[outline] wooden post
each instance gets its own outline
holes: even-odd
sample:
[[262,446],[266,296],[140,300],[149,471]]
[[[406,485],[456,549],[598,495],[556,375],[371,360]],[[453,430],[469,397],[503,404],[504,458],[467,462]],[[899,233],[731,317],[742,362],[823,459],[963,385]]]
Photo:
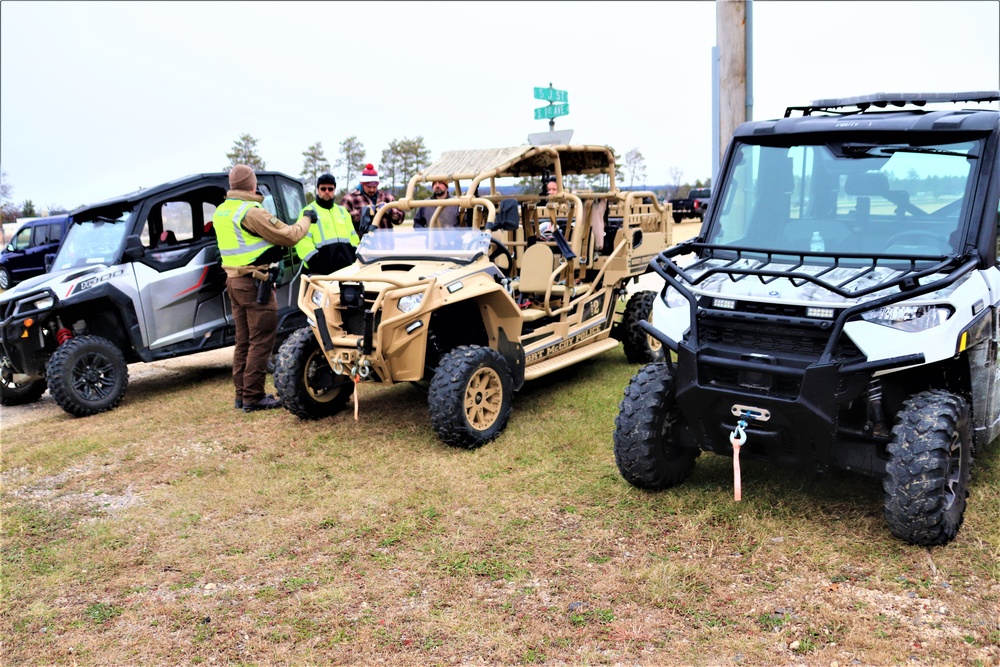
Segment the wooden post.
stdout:
[[748,41],[747,0],[717,0],[717,42],[719,50],[719,150],[718,158],[720,166],[727,146],[735,130],[739,124],[748,120],[750,106],[747,98],[748,66],[747,50]]

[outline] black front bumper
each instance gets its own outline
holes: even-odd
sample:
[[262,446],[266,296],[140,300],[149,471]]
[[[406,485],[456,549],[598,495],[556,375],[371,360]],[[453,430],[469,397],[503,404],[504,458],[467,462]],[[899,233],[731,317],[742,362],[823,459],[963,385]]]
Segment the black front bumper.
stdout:
[[[54,311],[58,301],[50,289],[46,288],[35,293],[31,293],[3,304],[3,318],[0,322],[0,345],[11,366],[15,372],[32,376],[44,376],[49,355],[45,351],[46,343],[42,326]],[[23,307],[23,304],[35,302],[45,298],[52,298],[53,306],[37,309]]]

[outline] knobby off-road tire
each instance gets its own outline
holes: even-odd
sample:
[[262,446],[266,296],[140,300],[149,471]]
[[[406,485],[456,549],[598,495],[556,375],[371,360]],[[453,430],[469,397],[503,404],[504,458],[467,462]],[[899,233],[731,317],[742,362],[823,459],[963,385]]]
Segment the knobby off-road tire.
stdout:
[[640,326],[640,322],[644,320],[652,322],[652,310],[657,294],[652,291],[641,291],[633,294],[627,303],[620,326],[620,335],[627,360],[632,363],[652,363],[664,361],[666,352],[664,346],[660,341],[646,333]]
[[310,327],[303,327],[292,333],[280,346],[274,372],[274,384],[281,403],[287,410],[302,419],[316,419],[332,416],[343,409],[353,391],[353,381],[348,375],[337,375],[327,361]]
[[0,357],[0,405],[13,406],[37,402],[46,389],[46,381],[41,379],[18,383],[13,380],[13,372],[9,365],[6,354]]
[[680,484],[691,475],[700,450],[681,446],[674,441],[683,418],[674,400],[674,379],[665,363],[654,363],[645,366],[633,377],[626,389],[615,421],[614,448],[616,463],[624,479],[635,487],[651,490],[661,490]]
[[897,415],[888,449],[890,456],[883,485],[885,493],[885,517],[891,534],[911,544],[923,546],[942,545],[954,539],[963,521],[967,501],[973,446],[970,422],[970,407],[964,398],[943,390],[932,390],[919,393],[911,397]]
[[4,268],[0,268],[0,289],[5,290],[9,289],[13,284],[13,280],[11,274],[7,268],[3,267]]
[[471,449],[478,447],[498,436],[506,426],[511,412],[512,396],[512,378],[506,362],[500,353],[492,349],[474,345],[457,347],[443,355],[431,380],[428,399],[432,426],[441,440],[449,445]]
[[88,335],[69,339],[58,347],[49,360],[47,370],[48,388],[54,400],[63,410],[77,417],[88,416],[113,409],[122,401],[128,384],[128,369],[121,351],[107,339],[98,336]]

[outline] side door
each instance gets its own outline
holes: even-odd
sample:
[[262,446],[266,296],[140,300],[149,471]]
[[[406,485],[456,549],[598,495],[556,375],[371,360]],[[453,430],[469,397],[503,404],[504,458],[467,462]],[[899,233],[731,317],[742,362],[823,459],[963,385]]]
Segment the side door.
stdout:
[[[305,205],[304,189],[301,183],[278,175],[258,176],[258,188],[264,197],[263,207],[288,224],[294,224],[298,218],[298,214]],[[278,279],[276,295],[279,311],[279,329],[283,329],[287,311],[298,311],[297,301],[302,264],[292,247],[286,249],[282,265],[282,272]]]
[[66,223],[62,221],[56,221],[45,225],[45,237],[40,248],[41,253],[43,273],[46,269],[46,257],[53,256],[58,252],[66,227]]
[[14,236],[4,252],[4,264],[11,275],[13,281],[18,282],[28,277],[25,272],[30,268],[30,257],[28,253],[31,247],[34,228],[29,225],[25,225]]
[[211,219],[216,207],[225,199],[224,186],[198,182],[185,189],[174,190],[143,202],[139,214],[142,219],[140,236],[145,255],[134,263],[143,319],[146,325],[150,350],[181,353],[195,349],[209,349],[233,343],[230,311],[225,295],[225,274],[221,267]]

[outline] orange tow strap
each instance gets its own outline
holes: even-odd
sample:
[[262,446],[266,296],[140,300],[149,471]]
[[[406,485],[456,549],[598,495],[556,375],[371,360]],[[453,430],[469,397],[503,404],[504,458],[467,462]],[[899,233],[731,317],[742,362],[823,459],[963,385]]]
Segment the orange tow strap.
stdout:
[[733,450],[734,497],[734,501],[741,501],[742,497],[740,461],[739,462],[740,451],[742,446],[745,442],[747,437],[744,429],[746,425],[746,421],[740,420],[735,429],[730,436],[730,440]]
[[360,374],[356,372],[353,377],[354,387],[353,393],[354,409],[354,418],[357,422],[359,418],[359,398],[358,385],[361,379]]

